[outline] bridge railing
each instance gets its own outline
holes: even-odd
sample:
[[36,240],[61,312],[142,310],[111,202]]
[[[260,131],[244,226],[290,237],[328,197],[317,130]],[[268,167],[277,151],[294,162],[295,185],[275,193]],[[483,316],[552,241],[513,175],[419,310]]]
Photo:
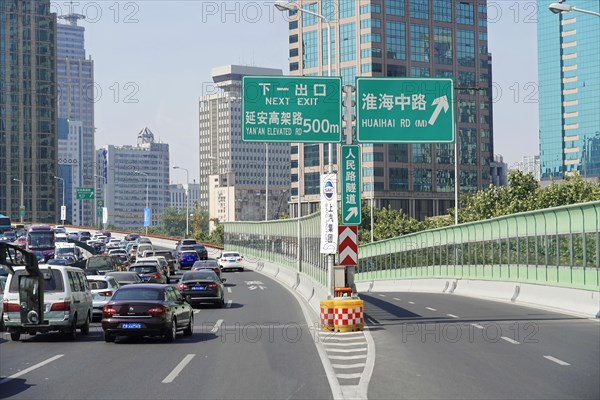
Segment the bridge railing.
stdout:
[[[593,290],[600,290],[600,201],[534,211],[410,234],[360,246],[356,281],[395,279],[443,278],[512,281]],[[245,253],[247,260],[268,260],[292,268],[298,268],[298,251],[300,251],[300,271],[322,285],[326,284],[326,260],[319,252],[320,230],[320,217],[318,213],[300,219],[300,250],[297,237],[298,219],[260,222],[237,222],[225,224],[225,248],[230,249],[236,248]]]
[[[261,260],[267,260],[300,272],[321,285],[325,287],[327,279],[326,260],[319,250],[320,244],[320,215],[317,213],[298,219],[255,222],[233,222],[225,223],[225,250],[240,250],[247,262],[257,262]],[[298,240],[298,225],[300,225],[300,246]]]

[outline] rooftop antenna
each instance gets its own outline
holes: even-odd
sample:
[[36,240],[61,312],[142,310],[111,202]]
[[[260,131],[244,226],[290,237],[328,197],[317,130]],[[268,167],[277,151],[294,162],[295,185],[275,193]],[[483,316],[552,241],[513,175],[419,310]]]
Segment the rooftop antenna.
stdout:
[[77,26],[77,21],[80,19],[85,19],[85,16],[81,14],[74,13],[73,10],[73,1],[71,0],[70,5],[70,13],[65,15],[62,15],[58,16],[58,19],[62,19],[66,21],[70,25]]

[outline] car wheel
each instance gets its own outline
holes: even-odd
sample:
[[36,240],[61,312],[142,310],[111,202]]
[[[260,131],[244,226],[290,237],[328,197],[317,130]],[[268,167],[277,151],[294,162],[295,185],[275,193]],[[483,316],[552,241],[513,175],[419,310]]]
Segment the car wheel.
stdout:
[[105,331],[104,336],[104,338],[105,342],[110,343],[115,342],[116,338],[114,335],[107,334]]
[[183,333],[186,336],[192,336],[194,323],[193,313],[189,315],[191,316],[190,317],[188,325],[184,330]]
[[171,323],[169,331],[165,336],[165,337],[169,342],[173,342],[176,340],[177,326],[176,320],[174,317],[171,321]]
[[18,331],[12,331],[14,332],[10,332],[10,336],[12,341],[19,341],[20,339],[21,333]]
[[221,298],[220,302],[218,304],[219,307],[222,308],[226,305],[225,304],[224,298]]
[[83,335],[88,335],[90,330],[90,326],[91,318],[89,313],[85,323],[80,329],[80,333]]

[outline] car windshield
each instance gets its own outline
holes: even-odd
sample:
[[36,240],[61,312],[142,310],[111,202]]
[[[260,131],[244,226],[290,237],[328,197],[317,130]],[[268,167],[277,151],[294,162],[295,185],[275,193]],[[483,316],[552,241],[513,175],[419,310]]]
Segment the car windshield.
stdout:
[[53,232],[31,232],[28,234],[29,238],[29,249],[54,247],[55,238]]
[[181,279],[182,283],[184,281],[205,280],[215,281],[216,275],[211,271],[204,272],[200,271],[198,272],[189,272],[184,274]]
[[147,288],[130,288],[126,289],[120,289],[115,292],[111,300],[113,301],[134,300],[157,300],[161,301],[164,300],[164,291],[155,289]]

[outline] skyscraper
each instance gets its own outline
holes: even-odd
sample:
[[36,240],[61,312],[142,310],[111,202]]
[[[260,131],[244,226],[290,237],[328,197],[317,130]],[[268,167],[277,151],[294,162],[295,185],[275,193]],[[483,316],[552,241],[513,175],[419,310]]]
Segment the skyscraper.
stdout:
[[0,8],[0,213],[11,216],[15,221],[19,220],[21,188],[24,201],[24,221],[54,222],[58,219],[57,182],[53,177],[57,172],[56,51],[56,15],[50,12],[50,0],[4,0]]
[[[599,178],[600,174],[600,48],[598,41],[600,29],[600,17],[578,12],[573,12],[554,14],[548,10],[548,2],[538,0],[538,58],[540,163],[541,180],[561,179],[578,171],[581,176]],[[591,11],[600,12],[600,3],[595,0],[570,0],[564,4]]]
[[[354,85],[355,76],[420,77],[454,77],[458,133],[460,193],[469,193],[488,186],[490,182],[490,163],[493,159],[491,81],[491,58],[487,46],[487,9],[485,0],[456,1],[446,0],[320,0],[300,2],[303,8],[321,14],[330,21],[332,28],[332,74],[341,76],[344,85]],[[443,214],[454,205],[454,146],[447,144],[436,145],[420,144],[362,144],[362,199],[373,199],[375,208],[388,207],[404,210],[407,215],[421,219],[428,216]],[[290,74],[302,76],[326,75],[328,49],[326,24],[321,19],[301,12],[290,15],[289,30]],[[326,172],[329,155],[325,144],[292,144],[292,195],[301,195],[303,216],[319,209],[319,175]],[[335,165],[338,161],[338,153],[334,145],[332,157]],[[290,214],[295,215],[295,205],[291,205]]]
[[88,226],[93,224],[93,214],[94,206],[93,201],[76,200],[76,187],[93,187],[94,139],[94,86],[93,63],[90,56],[87,60],[84,44],[84,36],[85,28],[77,25],[77,21],[86,17],[78,14],[68,14],[57,17],[67,22],[57,24],[57,65],[58,87],[58,117],[67,121],[69,137],[59,138],[58,175],[64,179],[66,191],[67,220],[76,225]]
[[269,219],[277,219],[280,214],[287,212],[290,182],[290,145],[285,143],[241,142],[241,93],[242,77],[246,75],[282,75],[282,70],[247,66],[230,65],[212,69],[214,87],[199,100],[199,158],[200,210],[209,212],[209,218],[225,221],[241,220],[250,221]]
[[107,145],[97,150],[96,174],[99,184],[96,191],[98,200],[102,201],[108,210],[108,225],[121,229],[140,230],[144,225],[144,210],[147,204],[151,211],[151,225],[157,225],[160,221],[159,217],[170,203],[169,186],[169,145],[165,143],[155,143],[154,135],[147,127],[138,133],[136,146],[127,145],[121,146]]

